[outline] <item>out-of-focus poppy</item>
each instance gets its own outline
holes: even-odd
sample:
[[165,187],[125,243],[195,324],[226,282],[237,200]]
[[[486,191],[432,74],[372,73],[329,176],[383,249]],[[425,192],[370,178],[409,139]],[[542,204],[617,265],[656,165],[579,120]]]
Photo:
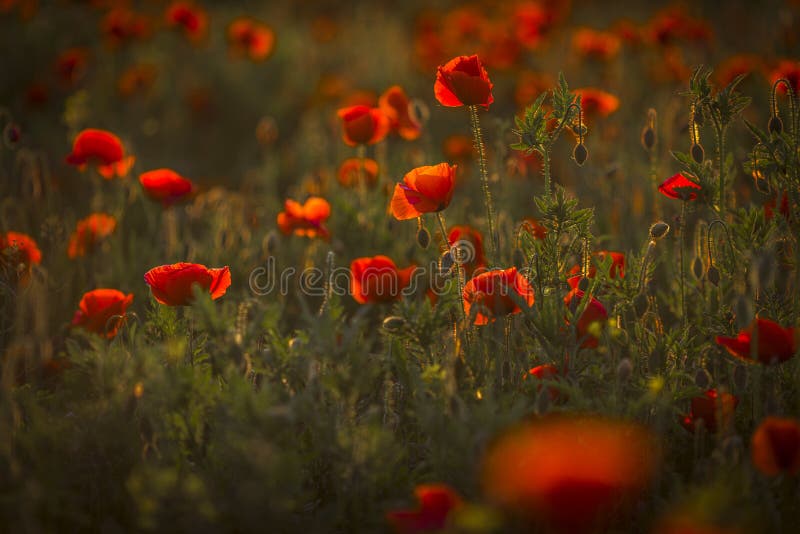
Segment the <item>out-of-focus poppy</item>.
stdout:
[[49,96],[49,89],[44,83],[38,82],[32,82],[27,88],[25,92],[25,99],[27,104],[32,107],[40,107],[47,103]]
[[701,420],[708,431],[714,433],[731,425],[733,421],[735,408],[738,404],[738,398],[729,393],[719,392],[715,389],[710,389],[700,396],[691,399],[691,410],[689,414],[682,417],[680,421],[682,426],[687,430],[693,433]]
[[620,38],[625,43],[631,45],[639,44],[643,38],[642,33],[638,27],[631,21],[627,19],[622,19],[613,24],[612,32]]
[[[773,84],[780,79],[785,79],[789,82],[796,97],[800,96],[800,61],[784,59],[778,62],[776,66],[772,70],[770,76],[770,80]],[[776,90],[781,94],[786,94],[787,90],[784,84],[780,84]]]
[[133,156],[126,156],[123,145],[119,137],[108,131],[97,129],[85,129],[78,134],[74,140],[72,151],[66,158],[67,163],[77,166],[82,170],[88,165],[95,165],[99,173],[106,179],[125,176],[134,162]]
[[623,505],[629,503],[647,488],[660,460],[658,442],[648,430],[633,423],[580,415],[546,417],[511,429],[500,436],[489,447],[482,465],[482,481],[485,495],[493,502],[516,513],[532,522],[544,522],[557,532],[589,532],[600,527],[602,522],[613,520],[614,512],[620,512]]
[[225,294],[231,283],[230,271],[228,266],[220,268],[208,268],[204,265],[183,262],[175,264],[159,266],[148,271],[144,276],[144,280],[150,287],[153,297],[161,304],[172,306],[187,305],[193,301],[193,286],[197,285],[204,291],[209,292],[212,299],[216,300]]
[[198,42],[204,38],[206,33],[208,22],[206,11],[200,6],[191,2],[178,1],[172,3],[167,9],[165,15],[165,19],[168,26],[173,27],[180,27],[188,39],[194,42]]
[[379,99],[379,107],[388,119],[390,130],[395,132],[404,139],[409,140],[417,139],[421,134],[422,128],[420,123],[411,115],[410,108],[410,102],[404,90],[399,86],[392,86],[383,93]]
[[411,277],[416,269],[413,265],[400,270],[388,256],[379,255],[372,257],[364,257],[353,260],[350,265],[351,285],[351,294],[356,301],[361,304],[386,302],[401,299],[403,290],[411,284]]
[[526,106],[532,104],[539,95],[550,90],[554,85],[553,78],[549,75],[544,73],[540,73],[528,70],[523,70],[517,77],[515,92],[515,101],[521,108]]
[[0,266],[14,274],[23,285],[29,280],[32,266],[41,263],[42,255],[34,239],[23,233],[10,231],[5,234],[0,234]]
[[110,339],[114,338],[123,322],[127,307],[132,303],[134,296],[130,294],[126,295],[121,291],[114,289],[95,289],[84,294],[79,304],[79,308],[75,313],[71,325],[80,327]]
[[675,199],[688,200],[695,200],[698,196],[696,191],[702,190],[700,185],[692,181],[679,172],[663,182],[658,186],[658,190],[667,197]]
[[522,308],[516,303],[521,300],[528,308],[534,305],[534,291],[525,277],[517,271],[516,266],[503,270],[492,270],[479,274],[468,281],[463,290],[463,296],[465,312],[470,317],[474,312],[474,325],[484,325],[495,321],[497,317],[521,312]]
[[337,179],[340,184],[345,187],[354,187],[361,180],[370,186],[374,186],[377,182],[377,178],[379,170],[378,164],[375,160],[368,158],[348,158],[340,166],[337,173]]
[[540,46],[551,28],[556,17],[553,10],[542,2],[532,1],[518,3],[514,8],[512,18],[512,22],[517,40],[524,46],[529,49],[534,49]]
[[125,97],[129,97],[139,93],[143,93],[149,90],[155,81],[157,76],[157,69],[154,65],[148,64],[137,64],[129,67],[120,75],[117,84],[117,89],[121,96]]
[[117,7],[108,11],[101,21],[100,25],[101,31],[108,43],[112,46],[119,46],[129,41],[146,37],[150,31],[150,21],[146,16],[137,13],[125,7]]
[[618,110],[620,102],[618,98],[612,94],[596,88],[587,87],[574,90],[573,92],[581,97],[581,109],[584,117],[589,118],[600,116],[604,118]]
[[455,134],[447,137],[443,143],[443,152],[449,160],[460,161],[468,159],[473,155],[474,151],[473,141],[471,137],[461,134]]
[[294,234],[311,238],[320,237],[327,239],[330,234],[324,223],[329,218],[331,211],[329,203],[321,197],[309,197],[303,205],[293,200],[287,199],[284,205],[284,211],[277,216],[277,223],[282,233],[286,235]]
[[[523,377],[523,379],[533,378],[537,381],[550,380],[557,380],[561,377],[557,367],[554,364],[548,363],[531,368]],[[548,387],[548,396],[551,401],[557,401],[561,396],[561,392],[555,387]],[[542,384],[538,384],[536,389],[539,393],[542,388]]]
[[445,106],[452,107],[480,105],[488,109],[489,105],[493,103],[492,90],[493,86],[486,71],[477,55],[470,56],[459,56],[451,60],[442,66],[438,67],[434,90],[437,101]]
[[609,32],[605,32],[589,28],[579,28],[574,32],[572,43],[573,48],[579,55],[604,61],[608,61],[616,57],[620,49],[621,43],[619,37],[613,33]]
[[778,208],[778,196],[777,194],[764,203],[763,210],[764,208],[764,218],[768,221],[774,217],[774,210],[777,206],[780,214],[788,221],[791,216],[791,212],[788,193],[785,189],[781,194],[780,203]]
[[76,47],[67,49],[58,55],[55,64],[55,68],[56,74],[62,85],[67,87],[71,87],[78,83],[85,75],[87,70],[89,54],[88,48]]
[[369,145],[377,143],[384,139],[389,130],[389,120],[380,108],[372,108],[362,105],[356,105],[349,107],[340,109],[337,113],[343,124],[343,138],[346,143],[351,146],[356,146],[362,144]]
[[782,473],[797,475],[800,471],[800,423],[795,419],[770,416],[763,420],[752,436],[751,450],[753,464],[763,474],[769,476],[776,476]]
[[484,252],[482,236],[479,231],[467,225],[457,225],[450,229],[448,235],[448,242],[449,247],[457,247],[457,253],[461,256],[455,259],[464,267],[466,277],[472,277],[476,270],[485,268],[487,264]]
[[542,225],[534,218],[530,217],[526,217],[523,221],[523,227],[527,233],[528,233],[535,239],[545,239],[547,233],[547,229]]
[[656,14],[648,24],[644,32],[648,41],[661,46],[668,46],[680,39],[687,39],[697,41],[707,41],[711,36],[711,28],[703,21],[690,17],[682,7],[667,7]]
[[481,38],[483,45],[480,49],[480,56],[483,60],[485,66],[498,70],[506,70],[511,68],[518,62],[522,49],[520,43],[516,38],[513,29],[504,21],[492,21],[482,27]]
[[230,49],[234,56],[243,56],[255,61],[262,61],[269,57],[274,47],[275,39],[274,31],[267,25],[243,16],[233,21],[228,28],[228,38]]
[[707,519],[692,517],[698,514],[685,513],[673,514],[660,520],[654,529],[652,534],[745,534],[740,528],[729,526],[719,526]]
[[721,63],[715,71],[716,80],[722,87],[726,86],[735,79],[738,75],[760,72],[763,68],[763,61],[759,56],[752,54],[739,54],[730,57]]
[[716,336],[716,343],[724,347],[734,357],[752,363],[758,362],[767,365],[785,362],[794,356],[800,346],[800,331],[792,327],[784,328],[769,319],[755,318],[745,330],[741,330],[736,337]]
[[194,188],[192,181],[180,175],[176,172],[170,169],[163,168],[146,172],[140,175],[139,180],[146,195],[155,200],[161,202],[164,207],[170,206],[187,198],[190,196]]
[[[607,257],[611,257],[612,261],[608,274],[610,279],[620,278],[624,278],[625,258],[624,254],[619,252],[603,251],[593,253],[592,258],[586,278],[595,278],[597,271],[597,264],[601,264],[605,262]],[[566,279],[572,289],[577,288],[581,278],[581,267],[578,264],[569,271],[570,276]]]
[[82,257],[91,252],[100,241],[106,238],[115,231],[117,223],[116,219],[111,215],[103,213],[94,213],[77,222],[75,233],[71,236],[68,247],[68,258]]
[[[599,342],[598,338],[591,333],[593,323],[602,323],[606,321],[608,317],[608,313],[602,303],[592,296],[586,305],[577,322],[576,329],[577,338],[584,340],[580,346],[582,348],[594,348],[598,346]],[[564,302],[569,310],[575,313],[584,297],[584,291],[576,288],[570,291],[564,298]]]
[[455,184],[455,175],[457,166],[443,162],[436,165],[419,167],[412,170],[405,175],[402,182],[396,185],[391,202],[391,210],[394,217],[401,221],[418,217],[424,213],[443,211],[449,204],[452,198]]
[[419,504],[416,510],[397,510],[387,512],[386,516],[387,520],[398,534],[412,534],[439,531],[446,526],[448,517],[451,511],[462,505],[462,499],[453,489],[444,484],[424,484],[416,487],[414,492]]

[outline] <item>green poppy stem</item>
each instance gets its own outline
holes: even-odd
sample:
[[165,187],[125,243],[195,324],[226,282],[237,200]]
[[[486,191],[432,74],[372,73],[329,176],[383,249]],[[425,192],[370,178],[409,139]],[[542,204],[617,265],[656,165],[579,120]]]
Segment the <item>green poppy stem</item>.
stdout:
[[483,142],[477,105],[470,105],[468,108],[470,116],[470,120],[473,136],[473,142],[478,154],[481,182],[487,215],[487,221],[492,247],[492,259],[496,261],[499,250],[495,228],[494,215],[491,193],[489,187],[489,181],[484,142]]

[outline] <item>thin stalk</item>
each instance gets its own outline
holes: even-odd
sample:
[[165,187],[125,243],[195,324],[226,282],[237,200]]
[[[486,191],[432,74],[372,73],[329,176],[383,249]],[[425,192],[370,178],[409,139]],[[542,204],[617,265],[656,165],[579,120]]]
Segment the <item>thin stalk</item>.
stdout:
[[545,196],[549,199],[552,195],[551,177],[550,170],[550,155],[549,150],[546,150],[541,153],[543,162],[543,171],[545,182]]
[[681,303],[681,311],[684,324],[687,324],[686,306],[685,299],[685,284],[684,261],[684,256],[685,240],[684,235],[686,223],[686,207],[687,201],[683,200],[681,204],[680,226],[679,233],[679,260]]
[[719,209],[720,217],[722,218],[726,210],[726,203],[725,188],[726,184],[725,177],[725,143],[726,127],[721,125],[715,125],[715,131],[717,139],[718,166],[719,180]]
[[483,142],[477,105],[472,105],[468,107],[470,116],[470,120],[473,136],[473,142],[478,153],[481,182],[487,215],[487,221],[492,247],[492,259],[496,262],[499,251],[495,229],[494,212],[489,184],[488,171],[485,151],[485,147]]
[[[464,268],[459,258],[453,258],[455,264],[457,268],[457,283],[459,295],[459,299],[461,306],[461,317],[465,325],[467,329],[467,318],[465,310],[463,291],[463,287],[464,281],[462,277],[464,272]],[[447,250],[450,246],[447,234],[445,221],[443,213],[441,211],[437,213],[437,217],[444,244],[445,250]]]

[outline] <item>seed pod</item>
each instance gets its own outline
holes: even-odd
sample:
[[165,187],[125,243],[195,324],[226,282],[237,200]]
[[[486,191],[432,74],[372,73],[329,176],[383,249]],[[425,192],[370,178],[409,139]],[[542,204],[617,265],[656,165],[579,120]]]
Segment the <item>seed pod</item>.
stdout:
[[648,151],[652,150],[655,144],[656,140],[656,135],[655,131],[652,127],[648,126],[643,129],[641,136],[641,142],[644,149]]
[[384,329],[390,333],[396,333],[402,330],[406,325],[406,321],[402,317],[396,316],[387,316],[383,321],[382,325]]
[[455,262],[450,250],[443,252],[440,258],[439,267],[440,274],[443,276],[449,275],[454,266]]
[[703,262],[699,257],[695,257],[692,263],[692,272],[696,279],[701,280],[703,275]]
[[699,164],[703,163],[704,159],[704,150],[702,146],[698,143],[691,145],[690,153],[692,158],[695,162]]
[[650,239],[654,240],[658,240],[666,236],[670,229],[670,226],[666,223],[662,221],[659,221],[650,226],[649,233]]
[[633,364],[629,358],[623,358],[618,364],[616,371],[618,378],[620,382],[626,382],[630,377],[632,373],[633,368]]
[[770,134],[780,135],[783,130],[783,124],[781,118],[777,115],[773,115],[770,119],[768,123],[768,130]]
[[7,148],[15,148],[19,142],[21,138],[21,132],[20,128],[15,122],[10,122],[6,124],[3,133],[3,141]]
[[700,368],[696,371],[695,378],[695,385],[702,389],[706,389],[711,382],[711,377],[709,373],[704,368]]
[[714,286],[718,286],[720,279],[720,274],[718,269],[714,265],[710,265],[706,273],[706,276],[709,282],[713,284]]
[[416,234],[417,244],[423,249],[427,249],[431,241],[431,237],[429,232],[426,227],[420,226]]
[[578,165],[581,166],[584,164],[588,156],[588,151],[583,143],[578,143],[575,147],[573,151],[573,157]]

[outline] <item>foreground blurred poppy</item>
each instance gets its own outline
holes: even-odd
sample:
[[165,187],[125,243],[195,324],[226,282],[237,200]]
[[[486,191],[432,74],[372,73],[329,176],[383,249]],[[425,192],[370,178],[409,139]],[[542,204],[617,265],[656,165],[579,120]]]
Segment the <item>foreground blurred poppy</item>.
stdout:
[[418,508],[413,510],[400,510],[387,512],[386,517],[397,534],[413,534],[425,532],[434,532],[442,529],[446,526],[448,516],[451,511],[461,506],[462,501],[458,494],[449,486],[442,484],[424,484],[416,487],[414,492],[419,504]]
[[587,87],[576,89],[573,92],[581,97],[581,110],[585,118],[591,118],[597,116],[606,117],[618,110],[620,103],[618,98],[612,94],[596,88]]
[[364,105],[357,105],[340,109],[337,113],[343,124],[343,138],[346,143],[351,146],[374,144],[384,139],[389,130],[389,120],[380,108],[370,108]]
[[692,190],[700,191],[702,189],[700,185],[690,180],[679,172],[663,182],[658,186],[658,190],[667,197],[675,199],[688,200],[695,200],[698,194]]
[[[625,259],[625,255],[619,252],[603,251],[593,253],[589,268],[586,278],[595,278],[597,271],[597,265],[605,263],[606,258],[610,257],[612,261],[608,273],[609,279],[624,278]],[[573,289],[577,288],[582,277],[580,265],[575,265],[569,272],[570,275],[567,279],[569,286]]]
[[600,31],[589,28],[579,28],[574,32],[572,42],[574,50],[580,55],[606,61],[613,59],[619,51],[621,45],[620,38],[613,33]]
[[719,429],[724,429],[732,424],[734,416],[734,411],[738,403],[738,398],[728,393],[720,393],[715,389],[710,389],[700,396],[691,399],[691,410],[689,414],[682,417],[680,422],[685,429],[693,433],[701,421],[709,432],[714,433]]
[[200,41],[205,35],[208,23],[206,11],[201,7],[191,2],[186,2],[178,1],[171,4],[166,10],[165,17],[168,26],[181,28],[188,39],[194,42]]
[[87,68],[89,52],[86,48],[77,47],[68,49],[61,53],[56,59],[55,68],[56,74],[62,85],[69,87],[73,86],[85,76]]
[[[723,346],[734,357],[753,363],[758,362],[766,365],[785,362],[794,356],[800,346],[800,332],[792,327],[784,328],[769,319],[756,318],[743,330],[735,337],[717,336],[716,343]],[[752,345],[754,336],[756,340],[756,345]]]
[[33,265],[41,263],[42,255],[34,239],[27,235],[22,233],[9,231],[4,235],[0,234],[0,264],[4,270],[9,270],[16,275],[17,279],[24,285],[29,279],[31,271]]
[[378,164],[375,160],[368,158],[348,158],[340,166],[337,173],[337,179],[340,184],[345,187],[354,187],[358,184],[360,179],[368,185],[373,187],[376,183],[379,169]]
[[293,233],[300,236],[306,236],[310,238],[319,237],[328,238],[329,232],[324,223],[330,215],[330,205],[325,199],[318,197],[309,197],[303,205],[291,199],[285,200],[284,211],[277,216],[277,223],[282,233],[288,235]]
[[482,465],[482,483],[486,498],[534,523],[545,523],[557,532],[572,533],[590,531],[612,520],[623,505],[639,496],[647,487],[656,470],[660,455],[658,443],[648,430],[636,424],[590,416],[550,416],[513,428],[500,436],[489,448]]
[[[770,80],[773,84],[779,79],[786,79],[790,84],[794,93],[796,98],[800,97],[800,61],[792,60],[781,60],[770,73]],[[786,94],[787,90],[784,84],[781,84],[777,87],[777,91],[782,94]]]
[[353,260],[350,265],[351,287],[351,294],[358,303],[377,303],[397,300],[402,297],[402,291],[410,284],[412,275],[416,268],[415,266],[410,266],[403,269],[398,269],[394,262],[386,256],[380,255],[372,257],[364,257]]
[[79,308],[75,313],[71,325],[81,327],[89,331],[111,339],[115,336],[123,322],[127,307],[131,304],[134,298],[133,294],[125,294],[115,289],[95,289],[84,294],[79,304]]
[[139,180],[146,194],[154,200],[161,202],[165,208],[187,198],[193,191],[193,183],[188,179],[169,169],[163,168],[146,172],[140,175]]
[[108,131],[97,129],[85,129],[74,138],[72,151],[66,158],[67,163],[77,166],[82,170],[88,165],[95,165],[99,173],[106,179],[125,176],[134,162],[133,156],[126,156],[120,138]]
[[[603,323],[608,319],[608,314],[605,308],[601,302],[592,296],[581,314],[576,327],[576,335],[579,340],[584,340],[580,346],[582,348],[594,348],[598,346],[599,342],[598,338],[591,334],[593,323]],[[564,297],[564,302],[568,309],[574,314],[577,310],[584,297],[584,291],[574,288]]]
[[771,416],[764,419],[752,436],[752,460],[755,467],[763,474],[769,476],[776,476],[782,473],[797,475],[800,471],[800,424],[796,419],[775,417]]
[[187,305],[193,301],[193,286],[198,285],[202,290],[210,292],[211,298],[215,300],[224,295],[231,283],[230,271],[228,266],[220,268],[209,268],[199,264],[181,262],[176,264],[159,266],[148,271],[144,276],[144,280],[150,287],[152,295],[161,304],[172,306]]
[[392,86],[383,93],[379,99],[379,107],[388,119],[390,130],[396,132],[404,139],[409,140],[417,139],[421,134],[422,129],[420,123],[411,115],[410,106],[410,102],[404,90],[399,86]]
[[76,229],[70,239],[68,247],[68,258],[74,258],[84,256],[95,248],[96,244],[113,233],[116,228],[117,222],[115,218],[111,215],[103,213],[94,213],[77,222]]
[[449,107],[480,105],[488,109],[489,105],[493,103],[492,89],[493,85],[477,54],[471,56],[459,56],[451,60],[442,66],[438,67],[434,90],[437,101],[443,105]]
[[492,270],[478,275],[469,280],[464,287],[463,296],[465,312],[469,318],[474,311],[474,325],[484,325],[495,321],[497,317],[521,312],[522,310],[516,301],[522,301],[530,308],[534,303],[534,291],[524,276],[519,273],[515,266],[504,270]]
[[484,252],[481,232],[467,225],[459,225],[451,228],[448,235],[448,246],[451,247],[458,245],[458,251],[462,256],[457,260],[464,266],[466,276],[471,278],[476,270],[484,268],[487,264]]
[[437,165],[418,167],[405,174],[403,182],[396,185],[391,202],[391,210],[394,217],[401,221],[418,217],[424,213],[443,211],[449,204],[452,198],[455,182],[456,165],[451,166],[444,162]]
[[269,57],[273,50],[275,39],[275,35],[272,29],[266,25],[246,17],[242,17],[233,21],[228,28],[228,39],[232,53],[236,56],[244,56],[254,61],[261,61]]

